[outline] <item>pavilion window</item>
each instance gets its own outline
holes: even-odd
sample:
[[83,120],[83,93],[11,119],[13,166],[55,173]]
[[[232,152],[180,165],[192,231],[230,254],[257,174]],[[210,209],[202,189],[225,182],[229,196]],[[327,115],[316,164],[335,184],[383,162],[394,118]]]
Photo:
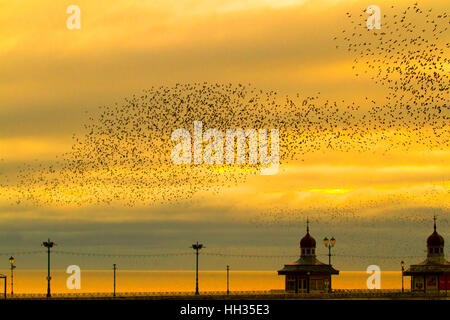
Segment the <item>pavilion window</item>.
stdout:
[[324,288],[324,284],[323,280],[317,280],[317,289],[319,290],[323,290]]
[[294,291],[295,289],[295,281],[288,281],[287,284],[287,291]]

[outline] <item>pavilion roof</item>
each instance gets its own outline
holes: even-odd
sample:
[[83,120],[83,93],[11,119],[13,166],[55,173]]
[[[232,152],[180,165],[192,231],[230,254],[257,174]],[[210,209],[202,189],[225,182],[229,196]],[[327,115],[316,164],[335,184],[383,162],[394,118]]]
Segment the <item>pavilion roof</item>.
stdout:
[[316,257],[312,256],[308,256],[304,257],[302,255],[298,260],[291,264],[286,264],[283,269],[279,270],[278,273],[280,275],[298,272],[303,273],[307,272],[316,273],[330,273],[330,269],[332,274],[339,274],[339,271],[335,269],[331,266],[327,264],[320,262]]
[[441,262],[436,262],[432,260],[428,259],[427,259],[422,262],[418,264],[412,265],[404,272],[404,275],[408,275],[406,276],[424,273],[450,273],[450,264],[448,261],[444,260]]

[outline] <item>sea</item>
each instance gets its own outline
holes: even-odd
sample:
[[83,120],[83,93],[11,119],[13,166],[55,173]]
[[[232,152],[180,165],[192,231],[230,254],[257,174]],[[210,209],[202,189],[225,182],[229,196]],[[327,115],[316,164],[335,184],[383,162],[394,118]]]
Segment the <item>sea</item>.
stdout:
[[[193,292],[195,288],[195,271],[178,271],[116,270],[116,292]],[[52,293],[105,293],[113,291],[114,281],[113,270],[80,270],[80,289],[69,289],[67,285],[68,279],[71,275],[64,270],[51,270],[51,285]],[[284,289],[284,276],[278,276],[276,271],[243,271],[231,270],[229,274],[229,291],[257,291],[280,290]],[[45,293],[47,289],[47,270],[21,270],[15,269],[13,281],[14,293]],[[367,280],[372,275],[362,271],[340,271],[339,276],[333,276],[332,284],[334,289],[367,289]],[[227,271],[201,271],[199,273],[199,292],[214,291],[227,291]],[[380,275],[380,289],[401,289],[402,285],[401,271],[382,271]],[[1,274],[8,275],[7,290],[10,293],[10,270],[0,270]],[[404,281],[405,290],[410,288],[410,278],[405,276]],[[3,282],[0,278],[0,292],[3,291]]]

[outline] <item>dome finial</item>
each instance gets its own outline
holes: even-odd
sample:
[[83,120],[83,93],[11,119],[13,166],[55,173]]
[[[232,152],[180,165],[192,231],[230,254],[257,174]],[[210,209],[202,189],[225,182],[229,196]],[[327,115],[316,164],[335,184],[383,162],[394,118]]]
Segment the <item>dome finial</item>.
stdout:
[[439,247],[443,247],[444,245],[444,240],[442,236],[437,233],[436,229],[437,229],[436,225],[436,221],[437,221],[436,215],[433,216],[434,224],[434,231],[427,239],[427,247],[433,247],[431,248]]
[[309,233],[309,218],[307,218],[307,233]]

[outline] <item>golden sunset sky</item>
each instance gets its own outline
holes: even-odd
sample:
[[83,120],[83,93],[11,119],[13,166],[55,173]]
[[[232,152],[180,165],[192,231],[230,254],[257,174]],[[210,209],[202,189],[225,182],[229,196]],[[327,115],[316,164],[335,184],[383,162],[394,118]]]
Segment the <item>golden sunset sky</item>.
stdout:
[[[319,92],[328,99],[343,99],[364,103],[366,97],[382,103],[387,90],[366,77],[355,77],[352,67],[354,58],[342,50],[337,50],[333,38],[348,26],[345,12],[364,13],[361,22],[365,26],[367,5],[378,4],[383,15],[394,4],[400,8],[416,1],[286,0],[186,0],[10,1],[0,0],[0,174],[0,238],[0,253],[40,249],[39,244],[49,236],[59,244],[58,249],[91,252],[187,252],[191,243],[198,240],[204,242],[209,251],[241,254],[295,255],[299,253],[298,242],[305,232],[306,215],[310,218],[312,235],[318,240],[319,252],[325,254],[320,240],[327,235],[336,237],[336,267],[345,270],[364,270],[370,264],[377,264],[386,270],[397,270],[402,256],[419,256],[405,261],[409,264],[421,261],[424,256],[425,239],[432,232],[433,214],[438,215],[438,230],[447,240],[449,235],[450,191],[450,149],[430,150],[419,146],[403,151],[365,153],[330,151],[305,155],[304,159],[283,164],[275,176],[252,176],[239,186],[222,189],[219,196],[204,190],[190,201],[130,208],[125,206],[37,206],[17,205],[14,200],[17,190],[10,184],[19,165],[50,165],[73,145],[72,134],[81,134],[88,114],[98,114],[98,106],[111,105],[153,86],[172,86],[178,83],[210,82],[215,83],[250,83],[258,89],[279,91],[282,95],[314,95]],[[204,263],[204,269],[220,269],[225,263],[232,263],[236,269],[256,269],[273,270],[295,259],[289,258],[282,260],[209,257]],[[170,269],[190,269],[194,265],[183,256],[132,264],[129,268]],[[53,261],[57,267],[64,268],[70,264],[84,263],[87,268],[103,268],[104,260],[59,256]],[[66,8],[73,3],[81,8],[81,30],[68,30]],[[15,259],[28,268],[43,268],[46,261],[38,256],[24,255]],[[448,7],[447,0],[420,1],[422,7],[444,12]],[[1,256],[0,269],[8,267],[6,256]],[[394,256],[399,258],[369,258],[365,256]]]

